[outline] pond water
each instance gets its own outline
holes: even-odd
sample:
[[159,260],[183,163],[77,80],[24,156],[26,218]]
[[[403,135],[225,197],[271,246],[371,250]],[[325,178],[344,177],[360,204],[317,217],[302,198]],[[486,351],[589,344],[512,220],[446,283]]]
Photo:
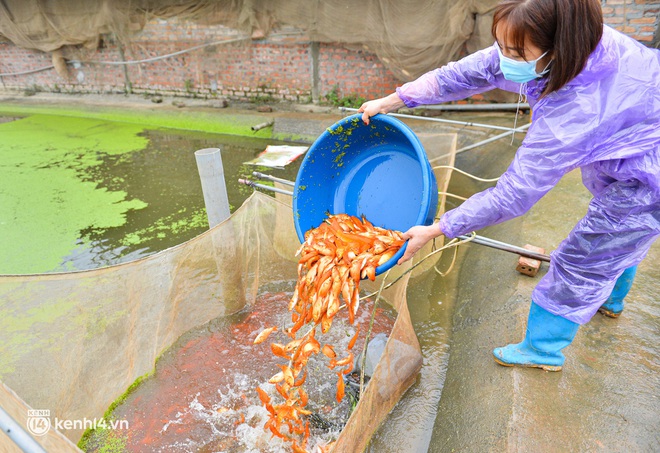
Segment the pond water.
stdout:
[[[281,404],[283,399],[268,381],[279,369],[276,365],[287,363],[271,353],[270,344],[274,342],[285,344],[291,339],[282,332],[275,332],[263,343],[254,345],[253,340],[266,326],[290,324],[291,315],[287,308],[295,281],[273,283],[265,286],[254,304],[229,317],[218,318],[185,334],[158,359],[154,374],[145,380],[112,410],[111,419],[127,421],[128,428],[116,433],[105,430],[91,431],[81,443],[86,452],[120,451],[129,452],[220,452],[283,453],[291,451],[291,445],[273,436],[263,427],[269,416],[256,391],[257,386],[268,393],[274,404]],[[353,395],[349,391],[339,404],[335,399],[337,372],[328,367],[328,359],[321,354],[312,355],[304,371],[305,379],[303,387],[309,395],[309,404],[305,407],[316,415],[311,418],[309,451],[315,451],[314,445],[324,445],[334,440],[350,415]],[[344,316],[337,316],[327,334],[322,334],[319,327],[317,338],[323,344],[332,344],[340,354],[347,352],[348,343],[355,333],[355,327],[347,322]],[[375,309],[375,320],[370,339],[381,333],[388,336],[397,314],[388,304],[382,303]],[[373,300],[365,300],[358,309],[356,325],[367,326],[373,308]],[[362,351],[367,330],[361,328],[353,350],[356,356]]]
[[243,164],[277,141],[170,129],[152,129],[133,124],[82,118],[36,114],[25,117],[0,116],[1,155],[0,169],[0,274],[30,274],[91,269],[133,260],[182,243],[209,229],[194,152],[203,148],[220,148],[231,211],[239,207],[254,190],[236,182],[241,177],[251,177],[252,171],[258,171],[294,181],[301,158],[284,169],[274,169]]

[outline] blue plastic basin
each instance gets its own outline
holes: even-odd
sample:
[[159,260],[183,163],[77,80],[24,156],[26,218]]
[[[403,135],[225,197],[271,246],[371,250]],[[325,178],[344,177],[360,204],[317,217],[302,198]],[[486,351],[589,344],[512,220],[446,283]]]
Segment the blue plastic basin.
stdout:
[[[305,232],[320,225],[327,215],[344,213],[357,216],[364,216],[376,226],[404,232],[414,225],[429,225],[434,222],[438,201],[437,182],[425,152],[419,140],[409,127],[394,117],[380,114],[372,117],[369,125],[363,124],[360,113],[343,119],[326,130],[309,149],[300,167],[294,187],[293,206],[294,223],[299,240],[303,243]],[[377,268],[375,273],[379,274],[394,266],[405,250],[405,245],[391,259]]]

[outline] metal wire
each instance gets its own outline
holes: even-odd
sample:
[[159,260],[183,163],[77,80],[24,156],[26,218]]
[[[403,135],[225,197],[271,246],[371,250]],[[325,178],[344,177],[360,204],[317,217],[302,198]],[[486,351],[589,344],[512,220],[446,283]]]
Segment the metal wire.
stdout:
[[[392,113],[388,113],[390,116],[422,120],[439,122],[460,125],[465,126],[478,127],[498,130],[502,130],[511,132],[515,130],[513,128],[479,123],[451,120],[439,118],[435,118],[418,116],[413,115]],[[344,112],[349,111],[353,112],[357,112],[359,109],[343,107],[339,107],[339,111]]]

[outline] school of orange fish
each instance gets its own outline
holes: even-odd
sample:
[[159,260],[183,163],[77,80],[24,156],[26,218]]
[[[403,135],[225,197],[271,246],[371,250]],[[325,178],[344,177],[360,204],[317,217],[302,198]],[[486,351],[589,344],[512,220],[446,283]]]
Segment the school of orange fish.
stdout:
[[[343,214],[328,216],[320,226],[307,232],[304,242],[296,254],[299,258],[297,284],[289,304],[293,325],[284,331],[292,340],[287,344],[271,343],[271,350],[275,356],[287,360],[287,364],[279,364],[280,371],[269,380],[284,401],[277,405],[261,387],[256,389],[262,403],[270,414],[264,428],[275,436],[290,442],[294,453],[307,452],[307,445],[310,434],[310,423],[307,417],[312,412],[305,409],[309,398],[303,387],[307,374],[304,370],[310,357],[321,352],[329,359],[327,366],[331,369],[337,369],[336,401],[341,402],[344,396],[344,376],[352,371],[354,362],[352,350],[359,335],[360,325],[349,342],[345,356],[338,358],[334,347],[329,344],[322,345],[315,337],[318,326],[324,334],[328,332],[336,315],[345,307],[348,323],[354,324],[359,302],[359,285],[361,280],[367,278],[374,281],[377,267],[388,261],[404,243],[400,232],[374,226],[367,219]],[[263,343],[278,327],[269,327],[260,332],[253,344]],[[297,334],[302,327],[311,324],[311,328],[298,339]],[[331,442],[319,450],[326,453],[332,446]]]

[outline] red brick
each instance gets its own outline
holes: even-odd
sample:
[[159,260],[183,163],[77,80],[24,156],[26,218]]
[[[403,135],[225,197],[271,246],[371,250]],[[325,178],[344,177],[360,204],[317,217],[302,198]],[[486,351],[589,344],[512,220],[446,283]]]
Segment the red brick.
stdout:
[[627,23],[634,24],[655,24],[657,20],[657,18],[653,17],[641,17],[643,18],[630,19]]
[[623,18],[617,17],[605,17],[604,19],[604,23],[611,26],[621,24],[623,23]]

